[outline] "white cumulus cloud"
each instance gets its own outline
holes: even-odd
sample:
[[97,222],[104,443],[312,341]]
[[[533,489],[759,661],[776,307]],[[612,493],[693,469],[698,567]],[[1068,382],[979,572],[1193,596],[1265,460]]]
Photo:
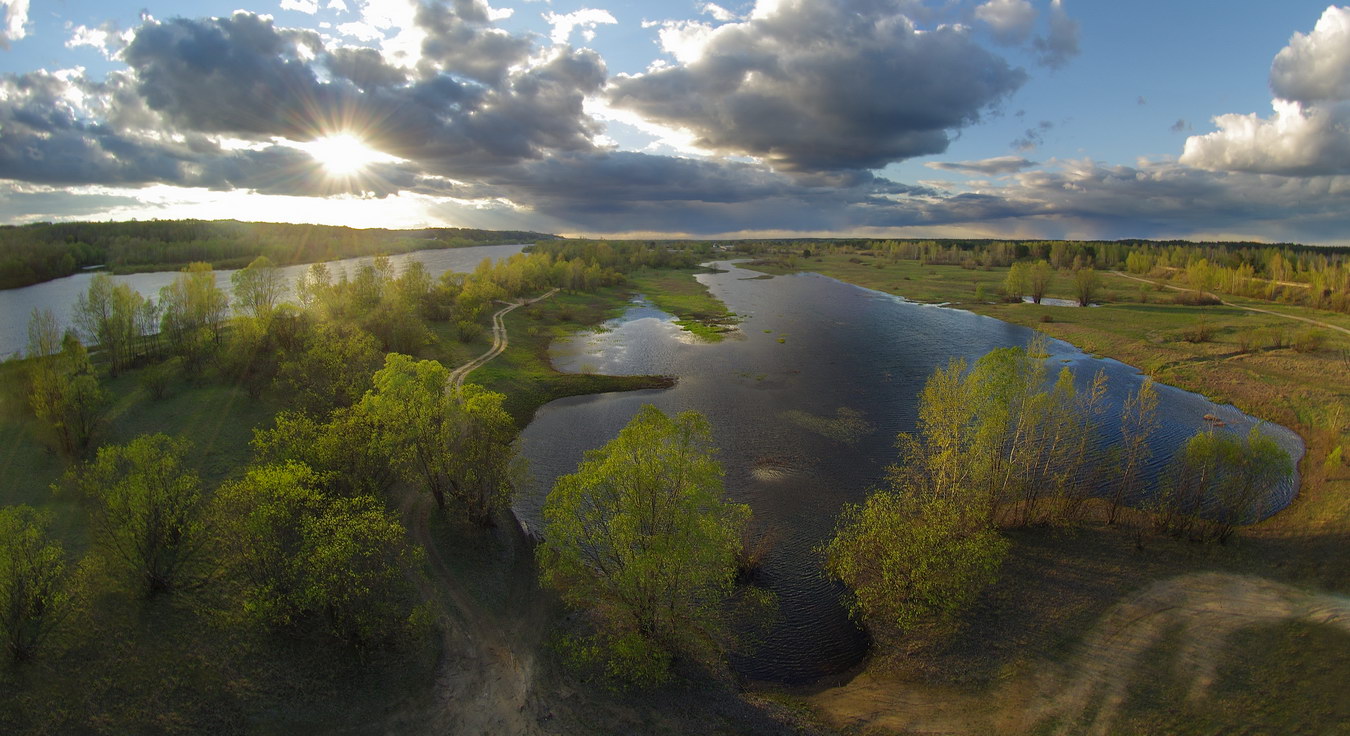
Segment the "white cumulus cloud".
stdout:
[[975,9],[976,18],[989,26],[996,39],[1005,43],[1022,43],[1030,35],[1036,16],[1036,11],[1028,0],[989,0]]
[[8,49],[10,42],[23,39],[27,34],[29,0],[0,0],[0,48]]
[[554,44],[563,44],[568,42],[575,30],[580,29],[585,40],[589,41],[594,38],[596,26],[603,24],[614,24],[618,22],[608,10],[593,8],[584,8],[573,12],[564,14],[549,12],[543,13],[543,18],[552,28],[550,37]]
[[1328,7],[1310,34],[1294,33],[1288,45],[1275,56],[1269,79],[1274,95],[1272,116],[1263,118],[1255,114],[1224,114],[1213,118],[1217,131],[1188,138],[1180,162],[1203,169],[1301,176],[1311,176],[1350,173],[1350,8]]

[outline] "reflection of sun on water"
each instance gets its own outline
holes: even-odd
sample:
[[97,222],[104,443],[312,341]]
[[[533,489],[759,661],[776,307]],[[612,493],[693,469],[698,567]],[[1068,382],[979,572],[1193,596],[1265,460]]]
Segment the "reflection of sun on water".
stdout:
[[349,133],[340,133],[304,143],[298,146],[321,164],[329,175],[335,177],[349,177],[359,174],[372,164],[394,162],[397,158],[372,148],[359,138]]

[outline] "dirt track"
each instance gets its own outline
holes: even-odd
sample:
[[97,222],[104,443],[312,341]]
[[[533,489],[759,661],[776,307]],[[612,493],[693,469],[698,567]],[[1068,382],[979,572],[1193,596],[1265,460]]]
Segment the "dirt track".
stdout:
[[555,288],[535,298],[509,304],[498,311],[492,316],[493,328],[493,345],[488,351],[466,364],[455,369],[451,374],[448,382],[451,387],[460,387],[469,373],[501,354],[509,346],[509,337],[504,322],[504,315],[519,307],[529,305],[550,297],[557,293],[560,289]]
[[[1315,325],[1323,328],[1341,332],[1350,335],[1350,329],[1308,318],[1254,307],[1234,304],[1224,300],[1216,295],[1211,294],[1225,306],[1238,309],[1296,320]],[[1157,282],[1125,274],[1119,271],[1110,271],[1113,275],[1123,278],[1156,286]],[[1169,285],[1165,285],[1167,289],[1178,291],[1191,291],[1191,289]]]
[[1350,600],[1336,595],[1313,593],[1257,577],[1220,573],[1197,573],[1160,581],[1111,608],[1084,639],[1077,653],[1067,664],[1044,664],[990,692],[977,695],[951,688],[885,680],[864,674],[844,686],[827,690],[809,699],[831,726],[864,730],[933,733],[1030,733],[1038,725],[1054,719],[1060,724],[1058,734],[1113,734],[1132,672],[1140,665],[1140,657],[1166,635],[1181,631],[1176,665],[1189,686],[1188,698],[1202,698],[1216,679],[1216,668],[1232,634],[1246,627],[1294,621],[1331,625],[1350,633]]

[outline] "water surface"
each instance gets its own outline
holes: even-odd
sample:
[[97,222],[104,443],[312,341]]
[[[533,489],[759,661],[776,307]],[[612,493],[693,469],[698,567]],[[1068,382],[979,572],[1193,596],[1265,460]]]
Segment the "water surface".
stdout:
[[[0,360],[26,348],[28,318],[34,308],[52,310],[63,328],[72,326],[74,308],[79,295],[86,292],[96,271],[80,273],[54,280],[15,289],[0,290]],[[434,279],[446,271],[470,272],[484,259],[500,260],[521,252],[526,244],[512,244],[417,251],[390,256],[395,272],[399,273],[411,262],[420,261]],[[142,295],[158,301],[160,289],[171,283],[180,271],[160,271],[112,276],[115,282],[128,284]],[[360,266],[373,262],[372,255],[327,262],[335,281],[344,270],[352,277]],[[309,265],[302,264],[282,267],[281,271],[287,286],[283,300],[295,301],[294,285],[297,278]],[[230,292],[230,277],[236,270],[216,271],[218,287]]]
[[[840,589],[822,576],[816,547],[831,534],[840,505],[861,500],[883,480],[886,466],[895,461],[895,435],[915,429],[918,394],[930,373],[956,356],[973,361],[993,348],[1025,345],[1034,333],[1029,329],[964,311],[918,304],[815,274],[799,274],[763,280],[758,273],[719,263],[724,272],[697,276],[743,320],[738,333],[719,343],[700,343],[672,323],[672,317],[641,301],[603,330],[554,344],[554,365],[561,371],[678,375],[678,384],[670,389],[564,398],[542,407],[522,436],[522,450],[530,462],[534,485],[521,493],[516,511],[538,529],[544,497],[556,476],[574,471],[585,451],[605,444],[648,402],[668,412],[696,409],[709,418],[725,469],[729,496],[753,507],[755,529],[772,535],[776,545],[765,561],[764,581],[779,597],[783,618],[754,655],[735,659],[736,668],[746,677],[792,683],[809,682],[856,665],[866,649],[866,638],[848,619],[839,602]],[[1151,473],[1165,465],[1170,449],[1207,425],[1205,414],[1219,416],[1234,431],[1244,432],[1256,421],[1230,406],[1216,406],[1199,395],[1159,385],[1160,418]],[[1124,397],[1143,380],[1135,369],[1115,361],[1094,359],[1064,342],[1051,342],[1053,366],[1069,365],[1082,387],[1099,367],[1106,370],[1111,386],[1104,424],[1112,427]],[[1282,426],[1264,427],[1297,458],[1303,453],[1300,438]],[[1269,501],[1266,514],[1288,505],[1297,481],[1285,485]]]

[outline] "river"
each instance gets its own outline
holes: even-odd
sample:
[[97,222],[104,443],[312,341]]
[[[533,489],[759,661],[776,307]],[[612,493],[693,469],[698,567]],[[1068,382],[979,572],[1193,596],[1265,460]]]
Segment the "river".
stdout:
[[[63,327],[72,326],[74,308],[79,295],[87,291],[90,281],[96,272],[85,272],[16,289],[0,290],[0,360],[24,350],[27,342],[27,322],[33,309],[51,309]],[[416,251],[389,256],[397,274],[412,261],[420,261],[434,279],[446,271],[470,272],[484,259],[500,260],[521,252],[526,244],[511,244]],[[126,283],[144,296],[158,300],[160,290],[172,282],[179,271],[161,271],[112,276],[116,282]],[[358,267],[372,262],[374,258],[368,256],[328,262],[335,281],[343,270],[353,276]],[[294,300],[294,281],[309,265],[302,264],[281,267],[287,286],[285,300]],[[230,276],[235,270],[217,271],[217,284],[227,291],[231,290]]]
[[[782,618],[754,654],[733,658],[737,671],[751,679],[803,684],[854,666],[865,653],[867,639],[849,620],[840,603],[840,588],[823,577],[816,547],[830,535],[841,504],[860,501],[883,481],[886,466],[896,460],[895,435],[916,429],[918,394],[930,373],[956,356],[972,361],[993,348],[1025,345],[1034,333],[1029,329],[956,309],[922,305],[811,273],[768,278],[725,262],[714,264],[724,271],[696,277],[743,319],[738,333],[719,343],[699,342],[673,324],[672,317],[640,301],[602,332],[583,334],[553,345],[554,366],[563,371],[679,376],[672,389],[563,398],[541,408],[521,438],[534,482],[517,499],[517,514],[539,529],[543,499],[557,476],[575,470],[585,451],[605,444],[647,402],[669,412],[697,409],[709,418],[725,469],[728,495],[753,507],[755,529],[770,534],[775,544],[765,561],[763,581],[778,596]],[[1218,415],[1231,431],[1244,432],[1257,421],[1231,406],[1216,406],[1200,395],[1159,385],[1160,427],[1154,438],[1150,474],[1165,466],[1173,449],[1206,424],[1205,414]],[[1098,368],[1105,368],[1111,383],[1103,425],[1113,427],[1122,401],[1143,380],[1137,370],[1120,362],[1094,358],[1061,341],[1051,342],[1053,370],[1069,365],[1082,388]],[[1304,449],[1299,437],[1284,427],[1264,426],[1297,461]],[[1263,512],[1268,515],[1288,504],[1298,484],[1295,478],[1274,493]]]

